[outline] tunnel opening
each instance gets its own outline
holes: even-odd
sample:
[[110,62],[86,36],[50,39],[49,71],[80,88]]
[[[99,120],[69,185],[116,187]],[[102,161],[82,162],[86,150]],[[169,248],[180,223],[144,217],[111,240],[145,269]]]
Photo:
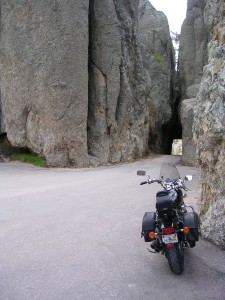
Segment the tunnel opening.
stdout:
[[[172,154],[173,148],[173,143],[175,140],[179,140],[178,144],[182,144],[182,125],[177,122],[169,122],[169,123],[162,125],[162,146],[161,153],[169,155]],[[177,143],[176,141],[175,143]]]
[[171,96],[171,99],[175,99],[175,101],[171,101],[171,106],[172,116],[170,120],[166,123],[162,125],[161,129],[162,141],[162,145],[161,149],[163,154],[172,155],[175,151],[177,154],[177,152],[181,153],[182,151],[175,150],[175,148],[178,149],[176,148],[182,149],[182,126],[180,118],[180,102],[181,98],[180,96],[179,89],[176,89],[176,93],[172,87],[171,89],[173,92]]

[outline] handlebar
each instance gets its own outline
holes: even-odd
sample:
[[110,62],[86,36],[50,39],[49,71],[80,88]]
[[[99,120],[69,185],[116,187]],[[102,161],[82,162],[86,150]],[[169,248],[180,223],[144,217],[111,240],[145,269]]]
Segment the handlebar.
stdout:
[[175,189],[181,188],[186,191],[188,191],[188,188],[185,187],[183,183],[184,182],[179,179],[178,180],[174,182],[170,181],[171,182],[165,182],[161,180],[155,179],[150,179],[150,178],[146,181],[144,181],[140,183],[140,185],[156,183],[161,184],[161,185],[164,189],[168,189],[169,190],[168,186],[170,186],[170,189],[174,188]]
[[146,181],[144,181],[140,183],[140,185],[149,184],[156,182],[160,184],[162,183],[162,181],[157,179],[149,179]]
[[142,182],[139,184],[142,185],[149,183],[146,181]]

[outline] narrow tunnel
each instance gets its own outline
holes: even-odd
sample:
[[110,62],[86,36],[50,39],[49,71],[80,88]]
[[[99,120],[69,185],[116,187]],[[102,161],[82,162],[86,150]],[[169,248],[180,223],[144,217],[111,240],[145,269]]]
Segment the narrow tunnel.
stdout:
[[162,125],[162,150],[161,148],[162,154],[171,154],[172,152],[172,145],[174,140],[177,139],[182,140],[182,129],[181,125],[177,122],[175,123],[169,122],[169,123]]
[[171,87],[171,107],[172,115],[170,121],[162,125],[161,130],[162,140],[162,144],[161,153],[164,154],[172,154],[172,149],[173,141],[176,140],[182,140],[182,126],[180,116],[180,107],[181,99],[180,92],[179,83],[177,83],[178,86],[174,88],[175,87]]

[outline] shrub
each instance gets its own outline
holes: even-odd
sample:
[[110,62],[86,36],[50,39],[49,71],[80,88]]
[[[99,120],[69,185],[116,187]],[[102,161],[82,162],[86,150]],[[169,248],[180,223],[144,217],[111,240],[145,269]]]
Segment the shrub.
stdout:
[[18,161],[19,161],[32,164],[36,166],[43,167],[48,167],[46,161],[39,157],[35,155],[28,153],[15,153],[11,155],[11,160]]

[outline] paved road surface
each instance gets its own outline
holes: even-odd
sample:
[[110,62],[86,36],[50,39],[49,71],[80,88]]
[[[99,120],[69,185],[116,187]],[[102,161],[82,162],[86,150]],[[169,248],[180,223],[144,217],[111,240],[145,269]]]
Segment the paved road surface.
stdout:
[[[175,275],[170,271],[165,257],[159,254],[152,254],[147,251],[147,244],[140,237],[141,223],[144,212],[154,210],[154,195],[159,187],[157,184],[149,186],[140,186],[139,183],[143,178],[136,176],[136,170],[141,169],[147,170],[152,177],[158,177],[161,162],[178,162],[180,157],[166,156],[159,156],[124,165],[85,169],[41,169],[28,165],[16,163],[0,163],[0,300],[106,300],[110,299],[123,300],[171,299],[214,300],[225,300],[225,252],[204,241],[200,241],[194,249],[189,249],[186,254],[185,269],[184,273],[179,276]],[[181,175],[192,174],[194,178],[193,182],[188,183],[192,189],[186,201],[195,206],[196,198],[197,182],[199,175],[198,169],[185,167],[178,165]]]

